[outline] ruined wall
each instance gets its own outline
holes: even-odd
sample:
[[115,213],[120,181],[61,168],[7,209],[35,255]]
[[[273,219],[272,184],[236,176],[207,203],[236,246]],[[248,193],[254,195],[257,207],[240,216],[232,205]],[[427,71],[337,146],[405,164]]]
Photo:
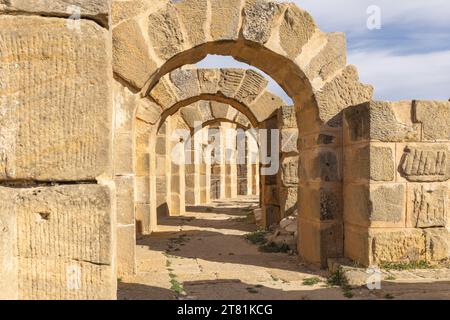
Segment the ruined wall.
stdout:
[[449,157],[450,139],[449,123],[450,119],[450,102],[426,101],[403,101],[401,102],[372,102],[352,107],[345,111],[344,150],[345,159],[344,186],[345,255],[365,265],[384,262],[426,261],[439,261],[450,257],[449,189],[450,171]]

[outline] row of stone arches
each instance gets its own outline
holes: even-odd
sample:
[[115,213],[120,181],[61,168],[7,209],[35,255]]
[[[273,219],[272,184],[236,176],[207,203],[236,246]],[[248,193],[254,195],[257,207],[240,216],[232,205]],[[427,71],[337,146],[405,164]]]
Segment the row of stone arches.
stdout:
[[[114,298],[116,294],[117,265],[134,257],[116,255],[135,240],[135,212],[141,210],[148,221],[142,223],[151,230],[155,222],[150,213],[156,211],[154,154],[157,133],[165,119],[179,109],[205,100],[230,105],[246,116],[252,125],[275,128],[286,125],[285,131],[298,130],[297,163],[293,152],[286,155],[286,170],[297,170],[299,254],[305,261],[325,266],[329,259],[345,257],[365,265],[387,261],[441,260],[449,257],[448,182],[449,178],[449,102],[419,101],[384,103],[372,101],[372,87],[359,83],[356,67],[346,65],[345,36],[340,33],[325,33],[319,30],[309,14],[293,4],[262,0],[112,0],[93,0],[82,3],[81,19],[76,27],[68,27],[64,7],[55,2],[31,6],[25,2],[11,1],[0,6],[0,76],[0,182],[0,263],[0,297],[39,298]],[[218,70],[204,73],[184,67],[200,61],[209,54],[228,55],[263,71],[278,83],[295,103],[292,110],[281,108],[276,98],[265,90],[265,80],[254,71]],[[134,187],[139,184],[148,188],[147,198],[135,201]],[[80,287],[72,291],[66,284],[72,279]],[[193,93],[187,88],[193,84],[203,89]],[[266,202],[268,210],[277,211]]]

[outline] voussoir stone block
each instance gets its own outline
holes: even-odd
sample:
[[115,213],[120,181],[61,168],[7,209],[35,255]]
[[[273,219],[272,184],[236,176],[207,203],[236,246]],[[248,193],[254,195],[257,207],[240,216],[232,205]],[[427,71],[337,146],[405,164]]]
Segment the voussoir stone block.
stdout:
[[283,13],[282,7],[279,3],[263,0],[247,0],[243,10],[244,21],[243,22],[242,33],[245,39],[263,44],[268,41],[277,18]]
[[138,100],[136,103],[136,117],[148,123],[152,124],[156,124],[162,113],[162,110],[160,106],[146,98],[145,98]]
[[0,179],[28,179],[54,181],[92,180],[110,171],[111,140],[112,78],[109,60],[108,31],[91,21],[80,20],[81,27],[80,31],[67,28],[65,19],[24,16],[0,16],[0,70],[2,85],[0,89]]
[[343,71],[332,80],[324,85],[316,94],[316,98],[319,109],[319,118],[333,127],[340,126],[341,124],[341,117],[336,118],[342,110],[348,107],[357,105],[366,102],[371,101],[373,94],[373,87],[368,85],[360,84],[358,74],[356,68],[353,66],[347,66]]
[[185,42],[184,36],[181,30],[180,24],[176,10],[170,3],[165,8],[153,13],[151,13],[148,19],[148,34],[157,55],[163,60],[168,60],[183,50],[186,40]]
[[157,65],[151,57],[148,51],[148,46],[145,41],[141,30],[138,23],[134,20],[128,20],[113,28],[113,68],[115,73],[135,87],[141,89],[149,78],[152,73],[157,69]]
[[114,299],[116,295],[116,279],[113,268],[112,199],[111,191],[107,186],[83,184],[47,187],[40,187],[23,189],[0,188],[0,194],[9,193],[13,200],[8,212],[2,211],[1,216],[7,215],[16,216],[17,268],[19,299]]
[[279,38],[281,47],[283,48],[289,58],[293,59],[297,57],[302,51],[303,46],[309,41],[317,29],[312,17],[305,11],[299,8],[294,4],[289,4],[285,10],[283,20],[279,28]]
[[0,12],[24,12],[36,14],[42,14],[69,17],[74,17],[89,18],[94,20],[103,26],[108,28],[109,20],[109,16],[111,4],[111,0],[0,0]]
[[256,99],[250,106],[249,108],[256,117],[257,121],[261,122],[264,121],[274,114],[284,103],[281,98],[271,93],[266,90],[264,90]]
[[208,4],[208,0],[185,0],[183,1],[179,1],[174,4],[181,21],[186,31],[188,40],[189,40],[191,46],[193,47],[206,42],[207,12]]
[[345,68],[346,64],[346,41],[344,33],[326,33],[327,43],[323,49],[314,57],[308,65],[305,72],[311,81],[318,77],[325,81],[331,77],[335,73],[339,70]]
[[[241,0],[223,0],[221,1],[211,1],[211,16],[210,35],[214,41],[223,40],[234,40],[238,38],[240,26],[241,14]],[[224,23],[225,20],[228,23]]]

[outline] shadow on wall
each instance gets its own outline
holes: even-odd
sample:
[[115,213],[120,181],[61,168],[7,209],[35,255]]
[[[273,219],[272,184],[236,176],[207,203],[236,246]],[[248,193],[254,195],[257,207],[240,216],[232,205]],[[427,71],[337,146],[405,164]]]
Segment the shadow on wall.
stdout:
[[[295,290],[290,291],[271,288],[265,286],[248,284],[236,279],[225,279],[221,280],[195,281],[184,282],[183,286],[186,296],[193,298],[204,300],[348,300],[343,294],[342,289],[337,287],[307,288],[301,291]],[[375,290],[371,291],[364,287],[352,289],[353,299],[424,299],[450,299],[450,293],[448,289],[450,287],[450,281],[415,283],[395,283],[383,281],[381,285],[382,290]],[[119,282],[118,287],[118,300],[176,300],[178,297],[177,293],[168,289],[138,284],[124,283]]]

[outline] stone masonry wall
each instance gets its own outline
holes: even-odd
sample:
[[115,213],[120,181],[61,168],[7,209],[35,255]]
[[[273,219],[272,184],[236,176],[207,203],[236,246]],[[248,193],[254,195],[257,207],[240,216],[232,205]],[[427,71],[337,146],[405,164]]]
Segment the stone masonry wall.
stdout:
[[438,261],[450,258],[450,214],[449,210],[450,150],[450,102],[426,101],[403,101],[394,103],[388,102],[372,102],[350,108],[345,112],[344,147],[345,162],[344,177],[344,185],[345,255],[365,265],[385,262]]
[[80,1],[14,1],[0,1],[0,225],[0,297],[27,299],[112,299],[116,297],[117,282],[115,260],[116,240],[115,193],[112,175],[112,43],[109,27],[110,1],[100,0],[82,1],[80,21],[67,20],[67,7]]

